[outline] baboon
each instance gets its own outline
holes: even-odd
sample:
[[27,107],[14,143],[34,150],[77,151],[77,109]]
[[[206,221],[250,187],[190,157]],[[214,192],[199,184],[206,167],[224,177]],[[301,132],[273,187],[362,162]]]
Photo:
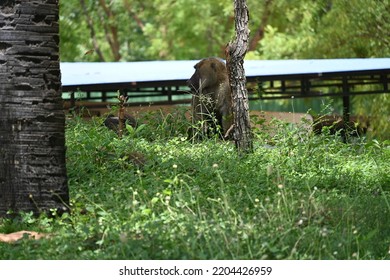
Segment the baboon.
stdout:
[[[103,124],[108,128],[115,131],[117,134],[119,131],[119,118],[111,114],[107,116],[108,117],[104,120]],[[132,116],[128,114],[126,114],[125,113],[124,118],[123,128],[125,128],[125,124],[128,124],[135,128],[136,126],[137,128],[137,120]]]
[[[216,131],[220,126],[223,140],[231,138],[229,133],[230,129],[233,124],[232,105],[232,101],[231,90],[226,65],[221,59],[215,58],[205,58],[199,62],[194,66],[195,72],[191,78],[186,82],[192,91],[192,115],[194,122],[201,125],[201,129],[203,136],[207,135],[211,132]],[[196,134],[195,130],[192,135]]]

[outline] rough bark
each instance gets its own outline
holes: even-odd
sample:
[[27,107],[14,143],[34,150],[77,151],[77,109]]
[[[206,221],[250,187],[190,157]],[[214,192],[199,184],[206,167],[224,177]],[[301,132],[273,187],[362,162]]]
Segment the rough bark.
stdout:
[[53,208],[59,211],[66,211],[68,203],[68,193],[65,160],[64,114],[62,108],[59,56],[58,0],[25,1],[15,0],[7,0],[0,8],[0,216],[6,215],[8,211],[15,213],[22,211],[32,211],[36,213],[46,212]]
[[234,131],[233,135],[235,143],[239,153],[244,153],[251,152],[253,149],[252,135],[249,114],[249,106],[248,93],[246,87],[246,78],[243,65],[245,55],[248,49],[248,45],[249,31],[248,27],[249,15],[246,0],[234,0],[235,12],[235,28],[236,32],[235,39],[229,43],[226,49],[226,56],[227,66],[232,93],[234,121]]

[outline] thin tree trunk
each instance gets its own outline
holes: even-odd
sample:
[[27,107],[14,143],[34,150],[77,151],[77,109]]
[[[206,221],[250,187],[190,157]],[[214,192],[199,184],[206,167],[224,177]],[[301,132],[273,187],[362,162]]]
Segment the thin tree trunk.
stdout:
[[248,49],[248,45],[249,31],[248,27],[249,15],[246,0],[234,0],[235,12],[235,25],[236,35],[234,41],[229,43],[226,49],[226,54],[227,66],[232,93],[233,104],[234,124],[234,140],[239,153],[245,153],[252,152],[253,150],[252,134],[249,116],[249,106],[248,93],[246,87],[246,78],[243,65],[245,55]]
[[20,211],[32,211],[36,213],[47,212],[51,209],[56,209],[61,212],[68,210],[68,192],[65,162],[65,141],[64,132],[65,120],[62,106],[59,58],[58,0],[8,1],[0,7],[0,72],[0,216],[4,216],[10,211],[16,214]]

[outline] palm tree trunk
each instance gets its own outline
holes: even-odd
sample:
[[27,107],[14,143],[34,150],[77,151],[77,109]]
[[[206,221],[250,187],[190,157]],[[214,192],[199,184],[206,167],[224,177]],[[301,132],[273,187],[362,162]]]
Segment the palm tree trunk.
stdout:
[[23,1],[5,0],[0,7],[0,181],[0,216],[21,211],[32,211],[36,213],[46,212],[51,209],[55,209],[61,212],[68,210],[68,192],[65,159],[64,113],[62,107],[59,56],[58,0],[47,0]]

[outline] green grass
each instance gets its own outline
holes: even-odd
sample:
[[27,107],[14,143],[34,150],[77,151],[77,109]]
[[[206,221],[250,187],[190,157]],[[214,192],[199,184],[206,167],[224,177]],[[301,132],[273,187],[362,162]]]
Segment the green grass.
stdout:
[[[233,144],[212,139],[196,143],[186,140],[187,124],[184,119],[172,115],[165,117],[158,114],[148,116],[147,123],[121,139],[101,125],[101,118],[88,122],[77,118],[67,121],[67,164],[72,213],[54,218],[44,216],[36,217],[24,212],[19,218],[0,220],[0,232],[10,232],[22,229],[34,230],[51,234],[51,238],[37,241],[23,239],[13,244],[0,243],[0,259],[390,259],[390,147],[388,142],[366,141],[359,139],[351,144],[343,144],[337,136],[328,135],[314,136],[277,122],[276,134],[272,137],[261,131],[256,133],[254,153],[239,157]],[[134,161],[134,155],[142,158],[138,161]]]

